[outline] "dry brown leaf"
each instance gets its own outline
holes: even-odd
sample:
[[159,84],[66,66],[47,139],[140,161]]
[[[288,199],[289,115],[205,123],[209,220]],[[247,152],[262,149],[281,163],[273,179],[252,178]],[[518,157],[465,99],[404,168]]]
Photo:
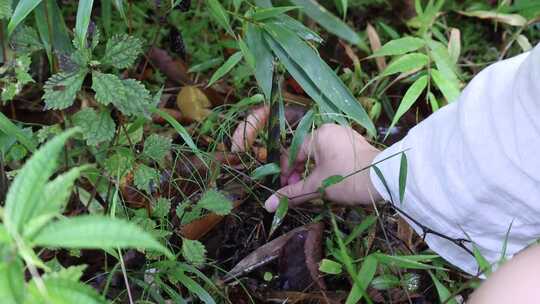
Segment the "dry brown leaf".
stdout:
[[211,104],[209,100],[205,94],[197,87],[193,86],[184,86],[180,91],[177,97],[176,101],[178,109],[180,110],[182,115],[191,120],[200,122],[206,118],[211,112],[210,108]]
[[[378,34],[373,26],[369,23],[368,22],[366,30],[370,44],[373,53],[380,49],[381,47],[381,42]],[[384,57],[378,57],[376,59],[375,58],[378,69],[378,70],[382,72],[386,67],[386,62]]]
[[461,52],[461,34],[459,29],[455,28],[451,28],[448,46],[448,51],[454,63],[457,63]]

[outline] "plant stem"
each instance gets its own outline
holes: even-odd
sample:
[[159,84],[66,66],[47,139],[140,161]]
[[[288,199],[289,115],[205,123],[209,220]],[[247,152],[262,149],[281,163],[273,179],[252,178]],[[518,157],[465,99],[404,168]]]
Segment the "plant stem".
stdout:
[[[281,83],[283,80],[283,75],[279,71],[276,62],[274,62],[274,71],[272,88],[270,100],[270,113],[268,121],[267,151],[268,154],[267,163],[274,163],[279,164],[280,158],[280,134],[279,111],[281,99],[279,98],[281,95]],[[271,177],[266,181],[270,188],[275,188],[280,185],[272,181]]]

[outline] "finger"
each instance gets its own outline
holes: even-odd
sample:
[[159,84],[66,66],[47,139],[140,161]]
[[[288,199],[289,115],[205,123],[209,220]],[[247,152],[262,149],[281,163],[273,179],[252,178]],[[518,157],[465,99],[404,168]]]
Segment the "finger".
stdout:
[[256,138],[259,131],[263,129],[267,122],[269,116],[270,108],[267,106],[263,106],[253,110],[246,118],[243,122],[239,123],[232,136],[231,141],[231,152],[244,152],[248,150],[252,145]]
[[318,172],[314,172],[304,180],[301,180],[293,184],[288,185],[282,188],[268,198],[265,203],[265,208],[270,212],[274,212],[277,208],[279,204],[279,199],[284,196],[289,199],[289,206],[295,206],[313,199],[319,197],[318,188],[320,184],[320,180]]

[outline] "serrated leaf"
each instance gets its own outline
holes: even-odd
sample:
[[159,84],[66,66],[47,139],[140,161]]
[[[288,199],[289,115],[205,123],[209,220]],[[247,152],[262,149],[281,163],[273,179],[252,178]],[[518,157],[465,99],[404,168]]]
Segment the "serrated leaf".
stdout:
[[196,266],[200,266],[204,264],[206,259],[206,249],[202,243],[196,240],[191,240],[184,238],[182,240],[182,255],[187,261]]
[[159,172],[155,169],[149,167],[145,165],[141,165],[135,170],[134,177],[134,185],[140,190],[146,191],[147,193],[151,193],[151,183],[156,184],[159,180]]
[[219,215],[226,215],[230,213],[232,209],[232,202],[226,197],[221,193],[215,190],[207,190],[201,198],[197,203],[197,207],[203,208]]
[[35,29],[28,26],[23,25],[18,27],[12,36],[10,43],[16,51],[22,52],[26,52],[31,53],[31,52],[39,50],[43,48],[42,44]]
[[104,109],[100,110],[98,114],[94,109],[87,107],[77,112],[73,117],[74,126],[79,126],[83,131],[83,136],[89,146],[93,146],[103,142],[111,140],[114,136],[116,126],[114,120],[110,116],[109,110]]
[[21,232],[23,225],[35,216],[35,208],[43,198],[45,186],[48,180],[53,173],[57,165],[57,158],[66,140],[75,133],[78,129],[72,129],[61,134],[50,141],[33,154],[20,171],[14,181],[11,185],[6,197],[6,203],[4,213],[4,223],[7,230],[12,234]]
[[171,205],[171,204],[170,200],[162,197],[158,198],[153,209],[153,215],[154,215],[159,218],[166,218],[170,211]]
[[27,303],[43,304],[50,303],[68,303],[101,304],[106,304],[107,302],[95,289],[81,282],[65,279],[63,278],[49,277],[43,279],[43,282],[47,291],[46,296],[44,296],[37,286],[34,280],[30,282],[28,289],[28,296]]
[[0,0],[0,19],[8,19],[11,17],[12,13],[12,0]]
[[208,85],[206,86],[210,86],[229,72],[239,63],[242,58],[243,57],[242,52],[236,52],[236,53],[229,57],[222,66],[217,69],[210,79]]
[[411,108],[414,103],[422,93],[425,88],[427,87],[428,77],[425,75],[416,80],[408,89],[405,94],[395,114],[390,127],[391,128],[396,125],[400,118]]
[[405,37],[393,40],[392,40],[385,44],[378,50],[371,55],[370,57],[388,56],[392,56],[405,54],[416,50],[422,47],[426,44],[424,39],[413,37]]
[[125,93],[125,99],[118,99],[111,101],[123,114],[128,115],[144,116],[147,117],[149,116],[149,110],[153,104],[152,98],[149,92],[142,83],[134,79],[126,79],[122,81]]
[[400,73],[409,72],[413,70],[421,68],[426,65],[429,61],[429,57],[423,54],[419,53],[411,53],[400,57],[390,63],[384,71],[382,72],[381,77],[391,75],[396,73]]
[[142,43],[140,39],[124,34],[113,35],[113,37],[107,41],[105,55],[100,61],[102,64],[111,65],[115,67],[120,69],[129,67],[133,65],[135,61],[142,51]]
[[65,218],[52,223],[43,228],[35,237],[32,241],[34,246],[69,248],[92,249],[140,248],[155,250],[165,254],[169,257],[173,257],[172,253],[149,234],[134,224],[125,220],[91,215],[86,215],[69,218]]
[[114,102],[116,106],[116,104],[125,102],[127,99],[127,93],[123,83],[121,79],[117,76],[113,74],[108,74],[102,73],[98,71],[92,71],[92,89],[96,92],[95,97],[97,101],[105,105],[107,105]]
[[131,150],[126,148],[118,148],[116,152],[107,159],[104,164],[105,168],[110,175],[116,177],[120,177],[122,176],[131,170],[135,159],[133,154]]
[[143,154],[153,160],[159,163],[163,160],[166,155],[170,150],[172,146],[171,139],[166,137],[155,134],[151,134],[144,142]]
[[86,69],[82,69],[73,73],[59,73],[52,76],[48,79],[44,86],[44,93],[43,98],[46,104],[46,109],[64,109],[69,107],[73,104],[77,94],[80,90],[88,71]]

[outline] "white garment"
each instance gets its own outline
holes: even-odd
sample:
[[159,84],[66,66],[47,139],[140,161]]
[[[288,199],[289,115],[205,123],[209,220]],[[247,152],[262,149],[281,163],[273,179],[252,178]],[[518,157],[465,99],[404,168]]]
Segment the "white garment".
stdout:
[[[400,159],[399,155],[376,165],[382,172],[389,187],[394,203],[418,222],[449,237],[467,239],[464,230],[488,260],[493,264],[500,260],[507,230],[512,222],[507,245],[506,256],[510,257],[540,237],[540,44],[532,51],[487,67],[468,84],[457,101],[442,108],[412,129],[404,139],[390,147],[377,156],[376,162],[393,154],[407,149],[408,176],[404,201],[399,203],[399,177]],[[478,274],[478,265],[472,256],[451,242],[429,233],[425,239],[430,248],[454,265],[471,274]],[[391,200],[388,193],[372,168],[370,173],[372,181],[378,191],[387,200]],[[423,231],[408,219],[408,221],[420,235]]]

